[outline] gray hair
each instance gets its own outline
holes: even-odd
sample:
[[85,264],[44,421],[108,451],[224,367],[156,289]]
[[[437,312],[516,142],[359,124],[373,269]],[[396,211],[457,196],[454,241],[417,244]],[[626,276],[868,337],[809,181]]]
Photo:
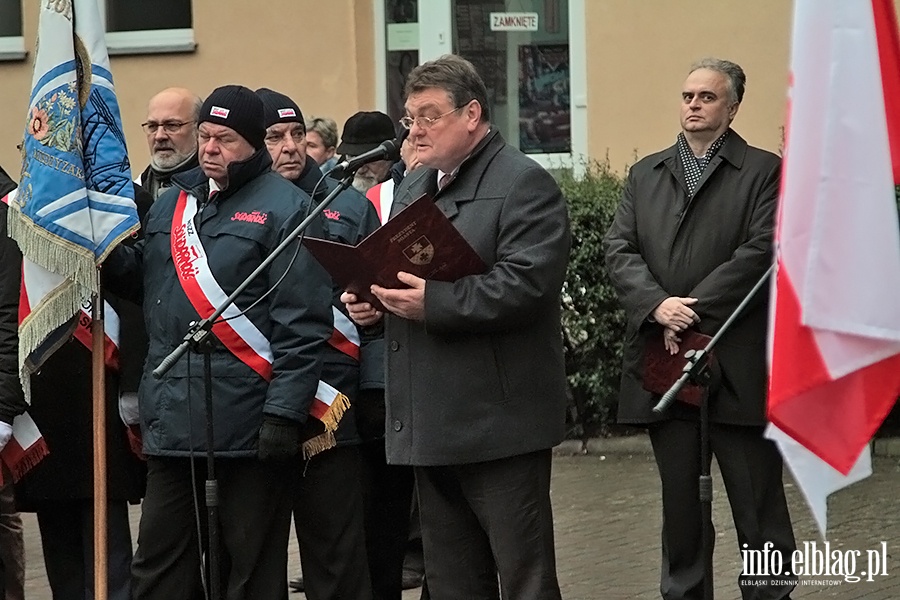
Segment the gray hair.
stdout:
[[477,100],[481,107],[481,122],[488,122],[490,117],[486,88],[483,80],[471,62],[457,55],[447,54],[434,60],[423,63],[412,70],[407,79],[404,92],[406,96],[432,88],[442,89],[449,94],[454,107],[459,107],[473,100]]
[[193,95],[192,117],[196,127],[198,122],[200,118],[200,114],[204,100],[204,99],[197,95]]
[[695,62],[690,69],[689,74],[700,69],[706,69],[715,71],[721,73],[726,76],[728,83],[729,96],[732,103],[739,103],[742,101],[746,84],[746,76],[742,68],[736,63],[726,60],[716,58],[708,57]]
[[318,134],[321,138],[326,149],[336,147],[338,143],[338,135],[337,124],[333,119],[322,117],[312,117],[306,120],[305,124],[307,132],[312,131]]

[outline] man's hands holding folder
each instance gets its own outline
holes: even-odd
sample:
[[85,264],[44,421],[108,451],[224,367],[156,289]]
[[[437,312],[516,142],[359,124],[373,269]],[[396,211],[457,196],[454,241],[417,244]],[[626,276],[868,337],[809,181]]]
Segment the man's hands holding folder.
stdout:
[[[425,279],[401,271],[397,273],[397,277],[400,282],[411,287],[404,289],[390,289],[375,285],[371,285],[371,292],[384,306],[387,310],[396,315],[411,320],[420,321],[424,320],[424,311]],[[383,313],[377,310],[368,302],[361,302],[354,293],[344,292],[340,299],[347,307],[351,319],[360,326],[370,326],[382,318]]]

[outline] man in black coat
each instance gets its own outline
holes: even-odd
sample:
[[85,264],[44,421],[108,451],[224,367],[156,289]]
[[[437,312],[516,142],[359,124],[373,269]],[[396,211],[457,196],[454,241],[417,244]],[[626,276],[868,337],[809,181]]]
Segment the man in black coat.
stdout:
[[419,503],[427,585],[434,600],[502,597],[519,600],[559,599],[550,497],[551,449],[564,438],[566,390],[562,350],[559,295],[567,266],[570,238],[567,207],[557,184],[546,170],[506,143],[491,123],[485,83],[470,62],[450,54],[415,68],[408,77],[405,124],[422,166],[405,177],[391,209],[392,217],[426,192],[482,259],[488,270],[449,282],[422,279],[401,271],[397,276],[408,288],[391,290],[374,285],[372,291],[389,312],[384,314],[349,292],[342,296],[355,322],[366,327],[385,319],[387,382],[386,451],[388,463],[414,466]]
[[[293,514],[303,573],[302,588],[309,600],[366,600],[372,598],[365,540],[361,462],[357,447],[361,441],[357,430],[356,417],[360,396],[360,336],[355,326],[345,315],[343,306],[338,300],[340,290],[335,290],[333,313],[340,343],[334,338],[324,353],[322,379],[349,397],[351,403],[336,432],[337,446],[315,455],[295,469],[297,488],[294,493]],[[266,88],[255,91],[265,105],[266,145],[272,159],[272,169],[299,187],[318,205],[338,183],[323,176],[317,164],[307,157],[305,150],[305,123],[299,106],[288,96]],[[351,188],[335,197],[320,218],[330,240],[354,246],[380,225],[374,207],[358,192]],[[295,581],[290,582],[293,588],[299,587]]]
[[[682,334],[689,328],[713,336],[771,264],[775,205],[779,188],[780,159],[771,153],[749,146],[730,126],[740,106],[746,81],[742,68],[728,61],[708,58],[694,65],[682,89],[681,128],[676,144],[637,163],[630,171],[619,208],[604,241],[609,274],[626,311],[628,322],[618,418],[620,422],[647,425],[662,480],[663,510],[661,594],[665,600],[699,599],[703,597],[704,561],[698,483],[701,470],[698,409],[677,402],[662,418],[651,412],[659,397],[644,389],[643,358],[647,342],[662,342],[671,355],[679,353]],[[782,555],[782,572],[790,571],[790,557],[795,545],[782,484],[782,463],[776,447],[762,436],[765,424],[767,292],[759,293],[714,349],[722,379],[710,392],[711,442],[728,494],[741,548],[760,552],[768,542]],[[787,598],[793,586],[777,582],[759,581],[740,587],[745,600]]]
[[141,125],[145,133],[150,154],[149,164],[136,181],[149,192],[154,199],[159,197],[164,191],[172,186],[172,177],[198,167],[198,147],[197,136],[199,113],[203,100],[186,88],[173,87],[164,89],[152,97],[148,104],[146,121]]
[[[27,406],[10,392],[0,395],[0,423],[11,423],[13,417],[27,409],[48,446],[49,454],[23,476],[16,485],[16,501],[21,511],[36,512],[48,581],[55,599],[82,599],[93,590],[93,463],[92,354],[90,347],[88,311],[78,315],[76,326],[83,335],[74,335],[59,347],[31,377],[31,405]],[[115,342],[114,364],[107,362],[106,377],[107,529],[108,593],[111,600],[129,600],[131,593],[130,575],[132,550],[128,503],[139,503],[144,494],[146,467],[132,449],[121,414],[123,392],[137,390],[137,382],[124,374],[141,367],[146,349],[121,342],[142,327],[140,308],[104,292],[110,309],[106,313],[107,337]],[[12,240],[6,240],[13,245],[15,258],[4,259],[4,294],[9,294],[17,310],[21,277],[21,256]],[[140,215],[145,214],[153,198],[135,183],[135,199]],[[6,224],[4,203],[3,214],[4,241]]]
[[[18,373],[18,307],[21,276],[21,254],[15,241],[8,237],[7,226],[8,205],[0,201],[0,451],[12,437],[12,422],[15,416],[27,409]],[[24,578],[24,556],[3,558],[7,553],[17,549],[8,547],[8,540],[2,540],[4,548],[0,549],[0,598],[5,598],[7,591],[6,579],[16,570],[21,570]],[[15,183],[0,166],[0,200],[16,188]],[[11,475],[5,470],[2,494],[12,496],[13,490]],[[17,542],[18,550],[22,550],[21,533]]]

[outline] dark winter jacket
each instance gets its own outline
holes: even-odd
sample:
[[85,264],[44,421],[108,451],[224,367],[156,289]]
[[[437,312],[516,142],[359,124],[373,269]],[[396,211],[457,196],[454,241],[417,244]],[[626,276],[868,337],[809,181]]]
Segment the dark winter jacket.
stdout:
[[[347,395],[351,402],[351,407],[345,414],[335,435],[339,445],[359,442],[358,419],[366,420],[369,400],[362,401],[359,391],[363,382],[368,389],[373,380],[383,382],[384,367],[383,352],[378,352],[372,359],[370,344],[374,342],[366,338],[359,361],[334,348],[329,348],[324,356],[323,380]],[[327,239],[345,244],[355,245],[380,226],[380,222],[373,206],[365,197],[353,188],[348,188],[334,198],[322,216],[323,226],[327,232]],[[315,194],[313,200],[317,205],[338,186],[338,182],[326,176],[320,184],[322,173],[314,161],[307,159],[303,172],[295,182],[297,186],[309,195]],[[333,306],[347,317],[346,308],[339,299],[342,289],[334,287]],[[383,409],[377,418],[383,423]]]
[[[147,219],[145,239],[131,251],[117,249],[107,262],[104,279],[110,287],[133,297],[142,298],[150,345],[140,389],[141,426],[147,456],[184,456],[206,448],[202,357],[192,353],[182,358],[159,380],[151,372],[180,344],[191,323],[200,318],[181,286],[172,258],[171,239],[176,202],[182,192],[194,194],[202,205],[194,220],[213,275],[224,293],[230,295],[293,230],[306,213],[307,199],[297,188],[270,169],[271,160],[264,148],[245,161],[229,165],[229,185],[208,202],[209,181],[199,168],[174,177],[175,187],[156,200]],[[292,245],[239,294],[235,304],[268,340],[273,358],[271,382],[266,380],[217,341],[211,355],[214,443],[215,454],[227,457],[249,457],[257,454],[258,436],[264,414],[305,424],[321,373],[323,349],[332,332],[330,278],[306,250]],[[241,218],[256,213],[255,219]]]

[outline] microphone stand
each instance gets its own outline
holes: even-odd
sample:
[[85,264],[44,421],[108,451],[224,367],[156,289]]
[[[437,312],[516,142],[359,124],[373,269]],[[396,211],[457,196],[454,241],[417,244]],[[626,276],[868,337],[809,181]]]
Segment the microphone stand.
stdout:
[[308,215],[223,302],[209,317],[193,322],[182,341],[152,372],[154,378],[159,379],[189,350],[204,356],[204,379],[205,397],[207,478],[205,482],[205,499],[207,510],[209,548],[210,600],[222,600],[220,589],[220,572],[218,515],[219,497],[215,472],[211,361],[211,353],[215,345],[215,338],[211,336],[213,324],[249,285],[268,268],[271,263],[287,249],[331,203],[335,197],[348,188],[352,183],[354,171],[345,170],[344,175],[338,184]]
[[712,504],[713,492],[711,472],[711,452],[709,434],[709,392],[708,385],[710,380],[709,359],[711,351],[719,340],[729,329],[773,273],[775,266],[774,262],[757,282],[702,350],[688,350],[684,356],[688,362],[684,367],[682,374],[662,397],[653,409],[654,413],[662,415],[675,400],[682,387],[689,381],[704,387],[700,402],[700,452],[699,499],[701,507],[702,534],[704,559],[704,600],[714,600],[713,570],[712,519]]

